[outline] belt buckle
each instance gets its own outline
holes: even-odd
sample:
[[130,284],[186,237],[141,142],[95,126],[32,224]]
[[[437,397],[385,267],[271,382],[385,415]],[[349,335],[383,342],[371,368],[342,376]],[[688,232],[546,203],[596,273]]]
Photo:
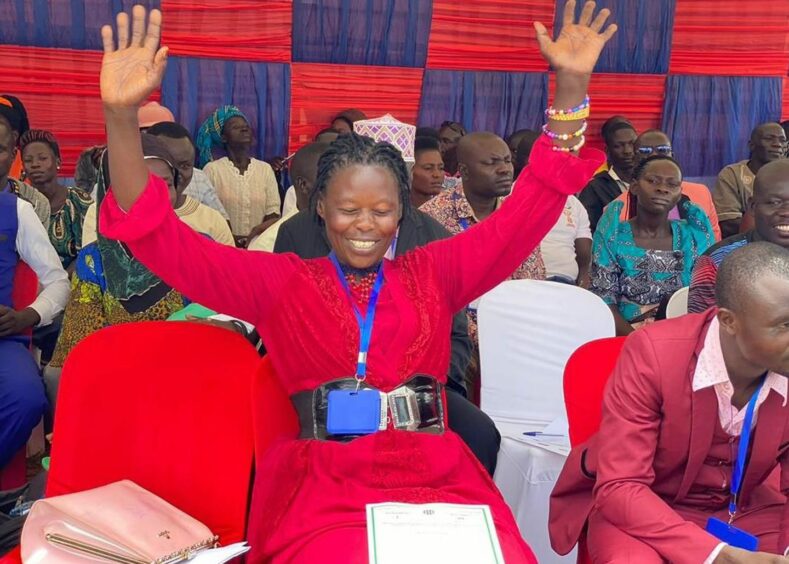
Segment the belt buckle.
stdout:
[[387,394],[387,399],[391,416],[392,423],[394,428],[400,430],[414,431],[418,429],[421,423],[420,412],[415,391],[406,386],[402,386]]

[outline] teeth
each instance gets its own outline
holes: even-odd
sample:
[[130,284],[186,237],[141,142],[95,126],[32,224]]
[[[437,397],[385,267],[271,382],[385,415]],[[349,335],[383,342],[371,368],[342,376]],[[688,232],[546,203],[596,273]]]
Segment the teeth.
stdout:
[[780,231],[785,232],[789,232],[789,225],[779,225],[775,227]]
[[356,249],[363,250],[367,250],[371,248],[375,245],[375,241],[349,240],[351,246]]

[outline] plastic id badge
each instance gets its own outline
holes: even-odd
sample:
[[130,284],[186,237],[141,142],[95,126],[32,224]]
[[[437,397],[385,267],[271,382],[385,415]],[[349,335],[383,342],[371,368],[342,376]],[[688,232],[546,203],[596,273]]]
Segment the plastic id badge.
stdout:
[[759,541],[757,537],[722,520],[710,516],[705,530],[720,540],[734,547],[754,552],[758,550]]
[[328,393],[327,424],[327,431],[329,435],[364,435],[373,433],[379,430],[379,425],[381,421],[381,396],[378,390],[361,389],[357,390],[333,390]]

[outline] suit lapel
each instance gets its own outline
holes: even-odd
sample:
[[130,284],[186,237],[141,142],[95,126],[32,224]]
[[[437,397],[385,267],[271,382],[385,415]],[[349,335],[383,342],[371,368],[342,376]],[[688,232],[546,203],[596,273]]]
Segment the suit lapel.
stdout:
[[691,433],[688,460],[683,478],[674,502],[679,502],[686,496],[710,450],[715,427],[719,420],[717,409],[717,397],[713,388],[709,387],[693,392],[691,408]]
[[757,423],[754,430],[750,454],[744,477],[742,489],[745,500],[752,490],[763,477],[770,465],[775,461],[777,452],[783,437],[783,430],[785,426],[785,417],[783,403],[783,399],[780,394],[772,389],[767,398],[759,408],[757,415]]

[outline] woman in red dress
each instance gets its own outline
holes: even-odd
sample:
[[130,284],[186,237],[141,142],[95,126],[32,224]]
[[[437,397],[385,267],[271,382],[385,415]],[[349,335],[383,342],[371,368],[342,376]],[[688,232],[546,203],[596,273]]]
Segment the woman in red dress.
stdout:
[[[117,16],[117,49],[109,25],[102,29],[105,53],[101,73],[101,90],[106,120],[112,188],[101,209],[99,226],[106,236],[124,241],[134,255],[167,283],[200,304],[256,323],[283,387],[294,396],[341,378],[355,377],[361,336],[353,306],[364,312],[380,267],[383,277],[367,360],[366,384],[387,393],[421,373],[443,383],[448,368],[450,327],[452,314],[505,279],[539,243],[560,215],[568,195],[580,191],[604,158],[595,150],[576,156],[553,148],[568,148],[577,142],[543,138],[535,144],[530,164],[519,177],[512,195],[492,217],[457,236],[427,245],[391,261],[383,258],[409,205],[407,172],[396,149],[358,136],[340,137],[320,160],[315,200],[335,257],[301,261],[296,255],[249,252],[213,243],[179,222],[168,203],[166,185],[145,168],[136,119],[137,106],[160,84],[168,51],[159,47],[161,13],[152,10],[146,31],[144,7],[134,6],[131,33],[127,14]],[[460,439],[448,429],[438,434],[396,429],[389,427],[348,441],[323,440],[306,427],[307,438],[283,441],[269,450],[258,465],[249,528],[252,562],[299,563],[367,562],[366,504],[382,502],[489,504],[507,564],[536,561],[521,537],[512,515],[489,476]],[[542,54],[556,71],[556,108],[572,108],[583,102],[591,72],[605,42],[616,31],[613,25],[601,33],[609,11],[603,9],[593,21],[595,2],[587,2],[578,23],[574,24],[574,0],[567,1],[562,34],[553,42],[541,24],[535,24]],[[582,122],[551,120],[551,130],[562,135],[578,130]]]

